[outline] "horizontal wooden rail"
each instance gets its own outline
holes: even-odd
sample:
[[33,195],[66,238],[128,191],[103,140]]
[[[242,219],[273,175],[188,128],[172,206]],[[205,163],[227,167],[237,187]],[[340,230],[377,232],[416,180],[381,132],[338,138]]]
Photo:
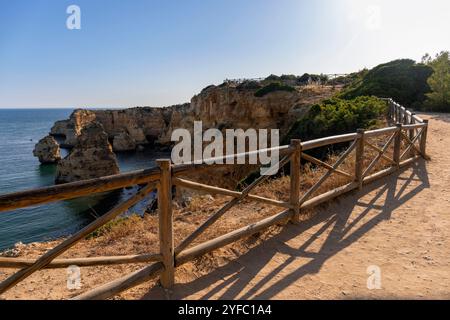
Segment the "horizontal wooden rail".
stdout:
[[419,124],[415,124],[403,125],[402,128],[404,130],[410,130],[422,128],[426,126],[426,124],[422,123],[417,123]]
[[[184,179],[178,178],[174,178],[172,181],[175,185],[186,188],[199,191],[206,192],[213,195],[218,194],[232,197],[237,198],[242,196],[242,192],[234,191],[226,189],[208,185],[190,181]],[[292,208],[290,203],[249,194],[247,197],[250,200],[284,208]]]
[[164,270],[164,266],[162,262],[158,262],[118,279],[91,290],[87,292],[75,297],[70,300],[102,300],[110,298],[124,291],[132,288],[152,279]]
[[365,131],[364,135],[366,139],[367,138],[376,137],[393,133],[397,131],[397,128],[395,127],[386,127],[388,128],[377,129],[375,130]]
[[413,115],[413,118],[415,121],[423,123],[424,121],[422,118],[416,115]]
[[274,151],[278,151],[280,156],[285,156],[289,154],[293,151],[291,147],[287,145],[277,147],[264,149],[242,153],[239,154],[227,155],[220,157],[205,159],[200,163],[196,163],[194,162],[175,165],[173,166],[172,171],[174,176],[182,176],[187,173],[191,173],[193,169],[194,170],[202,170],[226,166],[229,167],[229,164],[226,164],[217,163],[217,161],[223,160],[224,163],[228,160],[233,160],[233,164],[239,158],[248,157],[253,155],[257,155],[263,153],[269,153]]
[[150,168],[152,169],[141,170],[128,173],[104,177],[77,182],[58,185],[20,192],[0,196],[0,212],[38,205],[62,200],[66,200],[114,190],[130,186],[157,181],[160,173],[159,168]]
[[[46,266],[44,269],[52,269],[65,268],[74,265],[80,267],[115,265],[135,263],[157,262],[161,260],[161,254],[142,254],[140,255],[116,256],[81,258],[56,259]],[[32,259],[10,258],[0,257],[0,268],[24,268],[32,265],[37,261]]]
[[302,151],[305,151],[317,148],[340,143],[348,142],[352,141],[356,139],[358,135],[355,133],[351,133],[349,134],[339,135],[330,137],[322,138],[305,142],[302,143]]

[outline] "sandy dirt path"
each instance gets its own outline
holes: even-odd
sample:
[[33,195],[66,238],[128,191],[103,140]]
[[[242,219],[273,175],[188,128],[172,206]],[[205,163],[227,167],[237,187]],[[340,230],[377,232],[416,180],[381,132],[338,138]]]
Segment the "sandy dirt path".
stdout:
[[[430,119],[428,153],[432,158],[431,162],[418,161],[414,166],[367,187],[361,192],[343,197],[326,208],[311,220],[299,226],[289,225],[279,234],[236,260],[196,280],[177,284],[169,298],[174,299],[357,299],[361,298],[416,299],[450,299],[450,116],[423,113],[422,118]],[[381,289],[369,289],[367,284],[369,276],[368,269],[373,265],[380,270]],[[143,299],[168,298],[161,288],[154,287]]]

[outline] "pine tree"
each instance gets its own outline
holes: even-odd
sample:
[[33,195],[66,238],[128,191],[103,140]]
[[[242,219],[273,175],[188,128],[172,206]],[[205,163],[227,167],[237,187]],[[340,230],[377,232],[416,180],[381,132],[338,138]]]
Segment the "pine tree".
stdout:
[[444,51],[439,54],[433,59],[428,58],[426,62],[433,68],[433,74],[429,77],[428,82],[432,92],[427,94],[427,98],[426,105],[428,109],[435,111],[441,111],[450,112],[450,54],[448,51]]

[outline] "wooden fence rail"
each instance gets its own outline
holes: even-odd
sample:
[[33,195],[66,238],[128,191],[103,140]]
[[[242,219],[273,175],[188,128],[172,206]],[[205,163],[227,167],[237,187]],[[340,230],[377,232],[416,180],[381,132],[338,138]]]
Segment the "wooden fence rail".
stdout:
[[[395,126],[370,131],[360,130],[354,133],[329,137],[303,142],[299,140],[292,140],[290,145],[269,149],[265,151],[279,151],[281,159],[275,166],[282,167],[290,163],[290,193],[288,202],[268,198],[252,194],[256,187],[270,177],[263,174],[241,192],[203,184],[185,179],[183,175],[194,170],[210,170],[223,165],[194,164],[172,165],[170,160],[158,160],[155,168],[107,177],[32,190],[0,196],[0,212],[74,198],[136,185],[144,185],[137,193],[65,240],[36,260],[32,260],[0,257],[0,268],[19,268],[19,271],[0,283],[0,295],[35,272],[45,268],[62,268],[72,265],[84,266],[113,265],[131,263],[154,263],[142,269],[82,294],[74,299],[106,299],[146,281],[159,274],[161,285],[167,288],[173,287],[175,268],[202,255],[254,234],[283,221],[299,222],[302,211],[311,208],[342,195],[395,172],[401,168],[412,164],[421,157],[427,158],[426,149],[428,121],[422,119],[390,99],[385,99],[388,106],[388,118]],[[159,236],[160,249],[158,253],[126,256],[61,259],[56,259],[78,242],[146,197],[156,187],[158,192]],[[218,194],[232,197],[232,199],[210,217],[176,247],[174,246],[172,200],[172,186],[176,186],[213,194]],[[241,203],[244,199],[283,208],[282,212],[255,223],[202,243],[193,244],[202,234],[233,207]],[[301,195],[300,189],[301,175],[301,160],[309,162],[328,171],[310,188]],[[345,142],[350,146],[341,154],[333,166],[306,153],[306,151]],[[324,182],[333,174],[345,177],[349,182],[332,190],[317,194]],[[346,172],[339,168],[354,151],[355,159],[353,172]],[[369,141],[372,137],[381,139],[387,136],[389,138],[381,144]],[[377,155],[367,163],[367,150],[372,150]],[[232,155],[224,158],[248,156],[258,151]],[[382,159],[388,164],[373,174]],[[386,152],[392,147],[392,158]]]

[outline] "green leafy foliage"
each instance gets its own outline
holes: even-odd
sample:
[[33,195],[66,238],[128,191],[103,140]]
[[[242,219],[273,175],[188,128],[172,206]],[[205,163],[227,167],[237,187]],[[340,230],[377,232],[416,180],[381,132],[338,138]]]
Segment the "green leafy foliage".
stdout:
[[425,62],[433,69],[433,73],[428,80],[428,83],[432,91],[432,92],[427,94],[427,99],[425,103],[426,109],[433,111],[450,112],[450,54],[447,50],[439,54],[433,59],[427,55],[424,58]]
[[369,128],[377,125],[380,118],[386,114],[387,110],[386,102],[375,97],[362,96],[354,99],[348,100],[337,98],[325,100],[319,104],[313,105],[307,115],[296,122],[290,130],[285,141],[286,144],[292,139],[300,139],[304,141],[329,136],[354,132],[359,128]]
[[400,59],[384,64],[382,64],[372,69],[365,74],[360,81],[357,81],[341,94],[341,98],[352,99],[359,96],[368,96],[389,97],[407,107],[420,108],[425,100],[426,94],[430,92],[430,88],[427,81],[433,71],[431,67],[424,64],[417,64],[415,61],[407,59]]
[[286,91],[291,92],[295,91],[295,88],[291,86],[281,84],[280,82],[273,82],[267,85],[255,92],[255,97],[262,97],[272,92],[281,91]]
[[[379,126],[380,121],[387,114],[387,102],[376,97],[363,96],[348,100],[337,98],[333,98],[312,106],[307,115],[294,123],[287,135],[281,144],[289,144],[291,139],[298,139],[306,141],[329,136],[356,132],[357,129],[367,129]],[[331,154],[339,151],[343,148],[347,147],[349,143],[343,143],[312,150],[307,153],[321,159],[325,159]]]

